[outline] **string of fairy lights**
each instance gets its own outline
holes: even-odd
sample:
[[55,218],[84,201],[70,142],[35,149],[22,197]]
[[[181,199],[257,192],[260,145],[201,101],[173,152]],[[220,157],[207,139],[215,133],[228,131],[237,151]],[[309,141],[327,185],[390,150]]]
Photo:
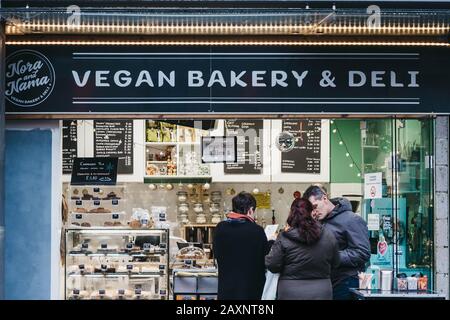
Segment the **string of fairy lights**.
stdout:
[[357,171],[357,177],[361,177],[362,172],[360,167],[359,167],[357,162],[352,155],[347,144],[343,138],[343,137],[336,122],[337,121],[331,120],[330,122],[332,135],[333,134],[337,134],[337,135],[339,142],[338,141],[339,146],[341,146],[345,148],[345,155],[349,160],[349,164],[347,165]]

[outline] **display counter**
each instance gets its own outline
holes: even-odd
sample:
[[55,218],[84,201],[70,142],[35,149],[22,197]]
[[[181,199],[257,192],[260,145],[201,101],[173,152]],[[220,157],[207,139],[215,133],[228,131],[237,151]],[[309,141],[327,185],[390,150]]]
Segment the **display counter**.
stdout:
[[184,269],[173,269],[173,294],[174,300],[217,300],[218,280],[218,272],[216,268],[210,268],[206,269],[201,269],[197,270],[191,269],[188,270]]
[[445,300],[445,295],[430,290],[412,291],[405,291],[393,290],[389,291],[377,289],[359,289],[351,288],[350,290],[354,296],[358,300],[397,300],[416,299],[439,300]]

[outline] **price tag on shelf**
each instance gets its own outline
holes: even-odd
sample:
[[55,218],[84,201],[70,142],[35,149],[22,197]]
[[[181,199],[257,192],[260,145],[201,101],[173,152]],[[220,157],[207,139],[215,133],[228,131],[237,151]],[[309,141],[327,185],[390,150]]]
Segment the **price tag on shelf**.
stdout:
[[127,270],[132,270],[133,269],[133,265],[128,265],[126,266]]
[[76,200],[76,204],[77,206],[81,206],[82,204],[82,200]]
[[78,219],[82,219],[82,214],[76,214],[75,218]]
[[117,199],[113,199],[112,201],[112,205],[117,206],[119,204],[119,200]]
[[100,192],[100,188],[96,187],[94,189],[93,187],[93,192],[98,193]]
[[96,206],[100,206],[100,200],[94,200],[94,205]]
[[79,289],[73,289],[73,294],[75,295],[79,295],[80,291]]
[[119,214],[112,214],[112,219],[119,219]]
[[144,251],[150,251],[151,247],[151,244],[149,243],[144,243],[143,246]]
[[159,265],[159,269],[160,271],[164,271],[166,266],[164,265]]

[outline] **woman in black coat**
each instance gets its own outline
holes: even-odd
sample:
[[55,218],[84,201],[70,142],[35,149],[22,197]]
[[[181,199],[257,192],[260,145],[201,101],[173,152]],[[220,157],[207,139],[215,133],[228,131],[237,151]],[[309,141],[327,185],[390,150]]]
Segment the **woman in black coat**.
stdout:
[[287,222],[289,228],[280,234],[272,247],[270,252],[265,258],[266,267],[273,273],[280,273],[278,285],[277,300],[325,300],[332,299],[332,284],[330,278],[331,270],[339,265],[338,245],[334,236],[331,232],[323,228],[311,215],[313,208],[311,203],[305,199],[297,199],[292,203],[290,213]]

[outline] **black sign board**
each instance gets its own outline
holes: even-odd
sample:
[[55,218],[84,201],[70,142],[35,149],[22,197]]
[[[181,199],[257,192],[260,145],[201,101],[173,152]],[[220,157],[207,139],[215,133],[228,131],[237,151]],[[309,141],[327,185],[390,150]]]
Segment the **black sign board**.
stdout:
[[226,163],[224,167],[224,174],[261,174],[263,165],[262,160],[263,152],[262,148],[263,144],[263,120],[225,120],[225,136],[237,136],[237,163]]
[[118,174],[133,174],[133,120],[112,120],[100,121],[94,120],[94,157],[118,157]]
[[118,158],[75,158],[73,166],[71,182],[72,185],[115,185],[117,180],[117,168]]
[[127,114],[146,113],[166,114],[171,113],[198,113],[211,115],[211,112],[240,113],[267,112],[280,114],[291,113],[439,113],[450,114],[450,104],[450,51],[449,47],[335,46],[185,46],[181,47],[165,46],[64,46],[32,45],[26,46],[6,46],[5,83],[6,114],[70,114],[123,113]]
[[295,146],[290,152],[282,152],[281,157],[281,172],[286,173],[303,173],[320,174],[321,155],[320,151],[321,145],[321,120],[283,120],[282,125],[282,131],[286,131],[292,134],[295,139]]
[[71,174],[72,171],[73,159],[77,157],[77,120],[64,120],[62,128],[62,160],[63,174]]

